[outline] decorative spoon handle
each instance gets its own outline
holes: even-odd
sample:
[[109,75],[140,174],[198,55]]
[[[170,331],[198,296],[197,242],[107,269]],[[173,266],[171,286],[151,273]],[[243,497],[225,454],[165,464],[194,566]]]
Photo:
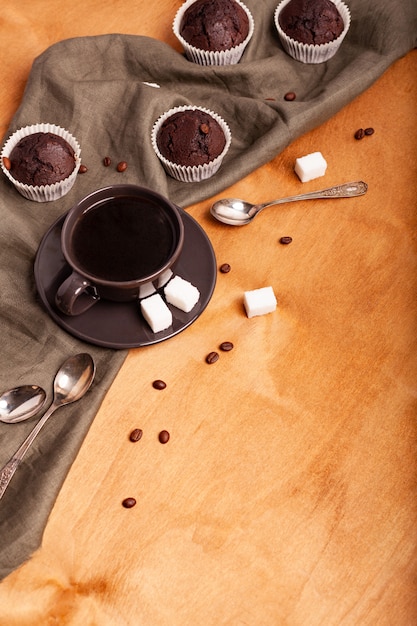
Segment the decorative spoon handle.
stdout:
[[264,208],[277,204],[295,201],[311,199],[340,198],[345,197],[353,197],[362,195],[366,193],[368,187],[366,183],[362,181],[357,181],[335,186],[330,188],[308,193],[275,200],[258,206]]
[[59,406],[52,404],[48,410],[32,430],[24,441],[12,457],[3,467],[0,472],[0,499],[2,498],[13,476],[21,462],[27,451],[42,428],[48,419]]
[[15,472],[17,468],[21,461],[21,459],[16,458],[12,457],[6,464],[2,469],[0,475],[0,500],[3,495]]

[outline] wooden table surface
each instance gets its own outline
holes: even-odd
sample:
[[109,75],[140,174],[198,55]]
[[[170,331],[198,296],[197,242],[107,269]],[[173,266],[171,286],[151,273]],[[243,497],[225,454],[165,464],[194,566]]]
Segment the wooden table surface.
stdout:
[[[282,626],[414,626],[417,622],[417,439],[416,418],[417,330],[417,251],[416,240],[417,176],[417,51],[412,51],[396,63],[368,90],[322,126],[296,140],[275,159],[223,193],[260,201],[362,178],[370,187],[363,199],[290,204],[265,211],[251,226],[233,229],[214,222],[208,214],[210,200],[188,209],[210,236],[219,264],[230,263],[229,274],[218,274],[214,295],[204,314],[185,332],[156,346],[131,350],[97,415],[53,509],[38,553],[0,584],[0,625],[11,626],[66,624],[85,626]],[[67,37],[116,32],[149,35],[180,49],[170,29],[179,0],[127,4],[118,0],[37,2],[2,2],[0,30],[1,87],[0,130],[3,135],[18,104],[34,57],[53,43]],[[278,300],[277,312],[248,320],[243,308],[243,291],[272,285]],[[295,158],[320,149],[329,164],[325,177],[302,185],[293,172]],[[212,365],[205,364],[206,355],[228,339],[235,346]],[[352,137],[358,127],[374,127],[375,134],[359,142]],[[131,429],[143,428],[143,438],[133,445],[128,438]],[[157,434],[164,428],[172,435],[167,445],[160,445]],[[136,497],[136,507],[127,510],[120,505],[125,497]],[[168,384],[162,392],[151,387],[155,378]],[[277,241],[287,234],[294,239],[287,247]]]

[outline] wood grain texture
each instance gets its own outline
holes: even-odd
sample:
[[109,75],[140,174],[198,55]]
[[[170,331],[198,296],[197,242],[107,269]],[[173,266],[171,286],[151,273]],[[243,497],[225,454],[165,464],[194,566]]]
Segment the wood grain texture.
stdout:
[[[188,210],[209,234],[219,263],[231,263],[231,273],[218,275],[214,296],[204,314],[183,334],[156,346],[132,350],[102,405],[52,511],[39,552],[0,584],[0,625],[200,626],[411,626],[417,623],[417,435],[416,431],[417,317],[417,199],[417,50],[395,63],[370,89],[320,127],[297,140],[275,159],[220,195],[263,201],[361,178],[370,185],[365,198],[299,203],[268,209],[250,226],[232,229],[211,220],[207,201]],[[115,1],[55,2],[52,16],[47,0],[36,2],[36,16],[30,17],[32,2],[3,2],[0,45],[2,100],[0,130],[4,132],[23,92],[32,59],[53,42],[68,37],[117,31],[154,36],[176,47],[170,21],[180,2],[127,3]],[[276,313],[248,320],[242,305],[243,291],[272,284],[279,303]],[[329,164],[325,177],[302,185],[293,172],[295,158],[320,149]],[[227,339],[236,347],[209,366],[204,357]],[[374,127],[375,134],[357,142],[353,136],[358,127]],[[141,440],[133,444],[128,438],[133,427],[144,430]],[[170,442],[161,446],[157,437],[162,428],[170,431]],[[135,497],[138,505],[128,510],[120,504],[125,497]],[[153,389],[154,379],[165,380],[166,390]],[[287,247],[277,241],[287,234],[294,239]]]

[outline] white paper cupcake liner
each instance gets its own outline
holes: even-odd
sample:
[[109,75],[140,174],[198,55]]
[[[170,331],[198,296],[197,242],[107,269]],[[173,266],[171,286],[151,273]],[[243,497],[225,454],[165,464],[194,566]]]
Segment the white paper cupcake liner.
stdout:
[[[166,172],[172,177],[183,182],[199,182],[209,178],[215,174],[219,169],[231,143],[231,132],[229,127],[225,121],[216,113],[206,108],[195,106],[186,105],[179,106],[169,110],[160,116],[154,124],[151,136],[152,145]],[[200,110],[212,116],[219,124],[224,132],[226,141],[224,149],[218,157],[208,163],[196,166],[191,166],[179,165],[165,158],[160,152],[157,145],[157,138],[159,129],[165,120],[175,113],[188,110]]]
[[197,48],[191,45],[181,36],[180,31],[181,22],[185,12],[197,0],[186,0],[182,6],[178,9],[173,22],[173,32],[182,45],[186,56],[189,60],[197,64],[206,66],[211,65],[230,65],[239,63],[244,51],[253,35],[254,29],[254,20],[252,15],[248,8],[239,0],[235,0],[244,10],[248,16],[249,24],[249,31],[245,40],[238,45],[228,50],[216,51],[208,51]]
[[343,20],[344,28],[338,38],[328,43],[318,45],[301,43],[288,36],[281,28],[279,22],[279,15],[283,8],[287,5],[290,0],[283,0],[277,7],[274,14],[274,20],[277,31],[284,49],[290,56],[299,61],[308,64],[316,64],[325,62],[335,55],[338,50],[350,27],[351,17],[350,11],[346,4],[341,0],[332,0],[339,12]]
[[[78,142],[68,131],[61,127],[53,124],[45,123],[41,123],[20,128],[11,135],[4,145],[0,155],[1,165],[3,172],[12,183],[20,194],[26,198],[38,202],[43,202],[56,200],[67,194],[74,184],[81,162],[80,156],[81,152],[80,146]],[[39,132],[52,133],[61,137],[73,148],[75,155],[75,166],[73,171],[70,176],[63,180],[50,185],[35,186],[21,183],[14,178],[8,169],[4,166],[3,159],[5,157],[9,158],[13,149],[21,139],[27,136]]]

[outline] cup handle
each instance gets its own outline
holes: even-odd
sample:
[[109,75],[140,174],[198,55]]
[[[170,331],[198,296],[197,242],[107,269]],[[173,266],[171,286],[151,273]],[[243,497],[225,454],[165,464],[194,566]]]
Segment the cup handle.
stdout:
[[100,298],[94,285],[81,276],[77,272],[73,271],[71,275],[61,284],[57,291],[55,298],[56,306],[65,314],[69,316],[76,316],[82,314],[94,305]]

